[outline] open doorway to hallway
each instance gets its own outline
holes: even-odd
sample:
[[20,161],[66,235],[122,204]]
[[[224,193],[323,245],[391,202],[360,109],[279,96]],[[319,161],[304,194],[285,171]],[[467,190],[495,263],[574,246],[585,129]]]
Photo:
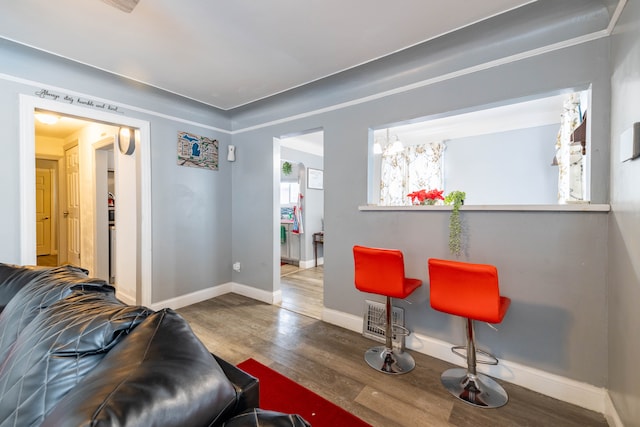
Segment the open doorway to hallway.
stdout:
[[[36,227],[37,265],[54,266],[66,264],[81,265],[90,270],[92,276],[114,283],[109,274],[109,264],[115,264],[114,253],[110,248],[107,228],[112,222],[107,216],[107,204],[112,202],[108,192],[115,192],[113,174],[111,180],[111,189],[108,188],[109,174],[115,173],[113,146],[119,127],[43,110],[36,110],[34,114],[36,173]],[[93,170],[93,179],[81,186],[81,161],[90,163]],[[82,241],[94,248],[93,262],[82,264]],[[94,147],[95,159],[82,155],[80,143]],[[95,199],[95,212],[82,212],[82,207],[88,200],[92,206]],[[95,147],[96,139],[102,142],[99,147]],[[83,221],[91,223],[82,227]]]
[[[75,185],[78,196],[77,204],[79,208],[77,233],[70,232],[68,222],[62,220],[71,214],[66,203],[58,201],[54,211],[57,215],[56,240],[52,247],[57,249],[56,265],[65,262],[64,255],[75,241],[79,258],[73,263],[87,269],[93,278],[103,274],[99,263],[108,258],[109,250],[104,250],[102,242],[108,243],[108,219],[107,162],[102,162],[102,153],[110,150],[114,152],[114,164],[118,171],[114,184],[119,196],[121,210],[115,214],[123,225],[120,233],[122,238],[116,240],[117,296],[125,302],[146,305],[150,304],[152,271],[151,248],[150,135],[150,122],[128,117],[114,107],[119,114],[99,108],[95,109],[24,95],[20,95],[20,264],[35,265],[40,248],[37,227],[36,165],[35,158],[40,157],[57,162],[57,177],[54,200],[58,200],[58,192],[66,191],[70,169],[67,165],[76,161],[67,152],[74,146],[78,146],[78,181]],[[36,148],[35,113],[47,111],[59,117],[71,117],[92,123],[65,142],[60,151],[52,153]],[[118,133],[128,130],[131,138],[119,138]],[[101,164],[104,164],[104,179],[99,176]],[[95,189],[104,181],[104,191]],[[118,150],[121,144],[127,150]],[[104,279],[109,280],[108,271]]]
[[323,154],[324,135],[323,131],[314,131],[297,135],[280,138],[279,186],[280,190],[278,217],[280,252],[280,278],[281,306],[297,313],[320,319],[322,314],[323,305],[324,259],[323,255],[324,227]]

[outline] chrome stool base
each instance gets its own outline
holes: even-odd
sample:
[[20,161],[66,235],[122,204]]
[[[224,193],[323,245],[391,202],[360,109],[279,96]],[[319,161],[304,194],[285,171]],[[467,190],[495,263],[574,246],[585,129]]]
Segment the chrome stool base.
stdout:
[[441,381],[445,388],[453,395],[464,402],[477,407],[486,408],[495,408],[500,407],[506,404],[508,400],[508,395],[501,385],[491,378],[483,374],[471,374],[466,369],[458,368],[454,368],[446,371],[441,375]]
[[400,351],[393,349],[389,349],[384,346],[377,346],[366,351],[364,358],[367,364],[378,371],[389,374],[403,374],[413,370],[415,366],[415,362],[413,358],[409,353]]

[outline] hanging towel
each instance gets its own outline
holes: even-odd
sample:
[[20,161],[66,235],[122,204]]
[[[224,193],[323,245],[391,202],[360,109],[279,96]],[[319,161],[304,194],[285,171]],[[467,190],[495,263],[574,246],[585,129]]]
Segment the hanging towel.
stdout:
[[292,229],[292,233],[298,234],[302,234],[304,233],[302,221],[302,207],[298,206],[294,206],[293,225]]
[[281,244],[285,244],[286,242],[286,227],[283,225],[281,225],[281,231],[280,229],[281,237]]
[[297,211],[297,207],[295,205],[293,208],[293,220],[292,233],[298,234],[299,232],[299,224]]

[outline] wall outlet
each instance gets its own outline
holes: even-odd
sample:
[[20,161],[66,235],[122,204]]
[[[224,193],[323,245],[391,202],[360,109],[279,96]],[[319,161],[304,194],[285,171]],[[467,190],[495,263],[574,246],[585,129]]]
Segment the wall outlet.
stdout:
[[240,262],[235,262],[233,265],[233,269],[234,271],[239,272],[241,270],[241,266]]

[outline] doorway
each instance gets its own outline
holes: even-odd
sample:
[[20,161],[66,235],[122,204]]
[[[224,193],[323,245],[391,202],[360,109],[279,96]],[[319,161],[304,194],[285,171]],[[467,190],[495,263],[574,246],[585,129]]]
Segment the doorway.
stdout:
[[[116,162],[123,172],[114,184],[123,190],[123,200],[128,201],[123,207],[121,216],[128,224],[128,232],[124,234],[132,237],[129,241],[122,239],[123,250],[116,261],[123,280],[121,284],[128,290],[126,301],[144,305],[151,305],[151,250],[150,139],[149,122],[107,112],[25,95],[20,95],[20,179],[21,206],[20,239],[21,243],[20,264],[33,265],[37,263],[38,239],[36,229],[36,169],[34,160],[36,156],[35,113],[44,111],[88,121],[100,129],[96,134],[85,136],[86,141],[99,142],[109,138],[112,147],[117,140],[116,130],[124,127],[136,129],[135,152]],[[90,275],[96,271],[96,259],[102,255],[95,251],[97,228],[95,203],[96,196],[94,168],[94,152],[100,148],[89,143],[80,145],[80,169],[83,159],[88,162],[80,176],[79,192],[90,195],[80,200],[80,226],[79,265],[90,270]],[[60,240],[69,233],[61,232],[62,227],[56,227]],[[59,219],[65,212],[59,202],[57,209]],[[59,177],[65,169],[58,167],[58,184],[64,181]],[[63,153],[57,161],[66,163]],[[104,198],[106,211],[107,197],[105,193]],[[69,145],[73,145],[73,141],[66,140]]]
[[323,307],[324,269],[323,240],[318,241],[318,236],[324,236],[324,201],[323,188],[316,183],[308,184],[309,169],[315,173],[323,171],[323,132],[316,130],[292,136],[283,137],[276,141],[279,146],[280,158],[276,175],[278,179],[277,186],[279,195],[275,222],[279,230],[274,247],[279,247],[278,266],[274,266],[280,273],[277,279],[279,286],[273,286],[280,291],[279,305],[283,308],[321,320]]

